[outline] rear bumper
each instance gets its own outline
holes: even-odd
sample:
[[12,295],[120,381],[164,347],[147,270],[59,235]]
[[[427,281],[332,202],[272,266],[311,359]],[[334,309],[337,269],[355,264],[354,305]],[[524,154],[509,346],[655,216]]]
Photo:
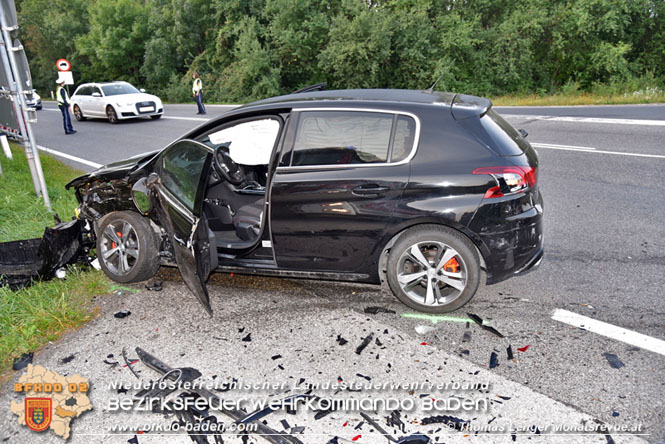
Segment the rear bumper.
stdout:
[[[544,253],[544,243],[542,199],[538,191],[532,196],[523,196],[517,199],[482,205],[479,209],[469,227],[478,235],[481,244],[479,248],[485,261],[487,277],[487,284],[493,284],[517,275],[536,269],[542,260]],[[474,224],[478,229],[474,230]]]

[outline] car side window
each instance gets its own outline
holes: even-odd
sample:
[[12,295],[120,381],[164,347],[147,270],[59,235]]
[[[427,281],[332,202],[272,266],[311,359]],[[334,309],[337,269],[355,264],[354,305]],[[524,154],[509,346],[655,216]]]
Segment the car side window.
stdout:
[[158,167],[158,174],[164,187],[174,196],[190,211],[194,214],[197,194],[201,181],[202,174],[205,168],[206,160],[210,152],[206,147],[193,141],[184,140],[177,143],[169,148],[164,152],[159,160]]
[[393,143],[393,147],[390,160],[392,162],[398,162],[407,158],[411,152],[414,143],[416,128],[415,120],[409,116],[399,115],[396,122],[395,133]]
[[88,94],[92,95],[94,93],[99,93],[101,96],[101,90],[97,87],[92,87]]
[[301,113],[293,148],[291,166],[334,165],[383,163],[387,161],[394,118],[393,114],[387,113],[352,111],[306,111]]
[[88,87],[81,87],[76,93],[76,95],[83,96],[91,95],[89,91],[91,89]]

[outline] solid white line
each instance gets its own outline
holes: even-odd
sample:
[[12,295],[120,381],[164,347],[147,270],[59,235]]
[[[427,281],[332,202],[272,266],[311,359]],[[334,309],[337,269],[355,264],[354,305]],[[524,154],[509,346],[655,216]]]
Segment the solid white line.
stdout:
[[590,150],[596,150],[596,148],[579,146],[565,145],[554,144],[542,143],[532,143],[531,145],[538,147],[545,148],[554,148],[552,149],[561,148],[566,148],[585,151]]
[[207,121],[210,119],[203,118],[187,117],[183,117],[169,116],[163,115],[162,118],[165,119],[181,120],[198,121]]
[[557,116],[535,115],[525,115],[503,114],[503,117],[512,118],[518,118],[534,120],[585,123],[617,124],[650,126],[665,126],[665,120],[628,119],[599,118],[591,117],[577,117]]
[[[191,121],[205,121],[210,120],[205,118],[185,117],[170,116],[162,115],[162,119],[184,120]],[[59,109],[55,109],[43,108],[44,110],[51,111],[55,111],[60,112],[60,110]]]
[[574,147],[560,146],[548,144],[531,143],[531,145],[537,148],[551,149],[569,151],[573,151],[591,153],[605,154],[635,157],[652,158],[665,159],[665,155],[646,154],[638,153],[619,152],[615,151],[598,150],[594,148],[588,147]]
[[565,310],[557,309],[553,313],[551,319],[586,330],[613,339],[663,355],[665,355],[665,341],[600,321]]
[[49,154],[70,160],[86,165],[90,166],[94,168],[99,168],[103,165],[85,159],[64,153],[39,145],[37,147],[39,150]]

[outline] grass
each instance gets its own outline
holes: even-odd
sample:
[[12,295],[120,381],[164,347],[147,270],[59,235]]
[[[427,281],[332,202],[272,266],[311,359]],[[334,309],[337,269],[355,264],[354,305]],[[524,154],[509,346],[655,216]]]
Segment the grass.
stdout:
[[533,94],[519,96],[509,95],[492,98],[493,104],[497,106],[562,106],[585,105],[603,105],[628,104],[665,103],[665,94],[661,93],[650,95],[609,95],[589,93],[573,94],[558,94],[541,96]]
[[[96,311],[92,303],[93,296],[111,292],[110,283],[101,271],[70,266],[66,278],[37,283],[27,288],[12,292],[8,287],[0,287],[0,381],[8,376],[14,358],[26,352],[37,351],[46,344],[59,338],[65,332],[79,327],[96,316]],[[53,218],[35,194],[26,159],[21,147],[12,144],[13,160],[9,160],[0,154],[3,173],[0,178],[0,241],[16,240],[42,236],[45,226],[54,224]],[[53,208],[64,220],[72,217],[77,203],[73,192],[64,190],[64,185],[82,172],[63,164],[48,156],[40,155]]]

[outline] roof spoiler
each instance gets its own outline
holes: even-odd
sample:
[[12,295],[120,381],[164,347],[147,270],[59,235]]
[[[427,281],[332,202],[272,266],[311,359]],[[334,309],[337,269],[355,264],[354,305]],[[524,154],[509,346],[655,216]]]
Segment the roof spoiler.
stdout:
[[492,102],[488,99],[464,94],[456,94],[452,101],[451,108],[451,113],[456,120],[462,120],[476,116],[482,117],[487,113],[492,106]]
[[304,88],[294,91],[290,94],[295,94],[311,92],[320,91],[324,90],[327,86],[327,82],[324,82],[320,83],[304,87]]

